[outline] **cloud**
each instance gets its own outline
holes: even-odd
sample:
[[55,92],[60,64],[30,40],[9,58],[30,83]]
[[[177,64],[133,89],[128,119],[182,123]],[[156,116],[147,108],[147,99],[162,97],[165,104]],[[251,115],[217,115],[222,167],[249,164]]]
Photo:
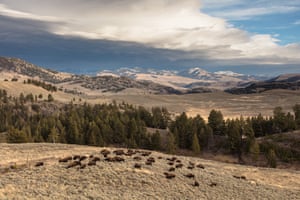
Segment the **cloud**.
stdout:
[[300,25],[300,20],[298,20],[294,22],[294,25]]
[[300,7],[290,6],[271,6],[269,7],[258,7],[242,8],[238,8],[240,9],[233,8],[225,10],[212,12],[213,15],[231,20],[245,20],[260,16],[272,14],[276,13],[277,14],[282,14],[300,11]]
[[[269,64],[300,63],[300,47],[296,44],[292,44],[284,46],[280,46],[277,39],[270,35],[252,34],[231,25],[224,19],[220,17],[213,17],[200,11],[207,1],[202,3],[198,0],[160,0],[158,1],[148,0],[49,0],[45,1],[35,0],[3,0],[0,6],[0,15],[13,18],[36,21],[44,24],[39,26],[40,30],[62,37],[80,37],[86,40],[106,40],[123,43],[133,43],[153,49],[163,49],[167,51],[172,51],[186,52],[181,54],[174,54],[183,60],[205,58],[210,60],[219,61]],[[246,17],[254,15],[261,15],[272,12],[291,12],[298,7],[293,4],[288,4],[284,6],[277,4],[271,10],[263,7],[257,10],[251,7],[240,11],[232,12],[231,17],[241,16]],[[226,0],[227,5],[243,4],[246,1],[238,0]],[[210,5],[216,5],[217,0],[213,0]],[[177,60],[173,54],[171,58]],[[264,1],[256,0],[262,4]]]

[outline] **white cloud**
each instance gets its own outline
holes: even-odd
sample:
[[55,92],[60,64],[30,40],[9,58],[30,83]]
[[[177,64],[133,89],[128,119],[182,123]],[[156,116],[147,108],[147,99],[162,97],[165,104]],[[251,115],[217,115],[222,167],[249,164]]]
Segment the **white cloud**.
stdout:
[[[45,23],[53,20],[63,22],[49,26],[49,32],[60,35],[79,36],[85,38],[135,42],[153,47],[191,52],[189,56],[192,58],[197,58],[204,54],[210,59],[231,60],[244,60],[248,62],[269,63],[300,63],[300,49],[299,45],[292,45],[282,46],[278,45],[278,40],[270,35],[262,35],[252,34],[234,27],[225,20],[221,18],[210,16],[199,11],[201,5],[199,0],[162,0],[158,1],[148,0],[61,0],[50,0],[46,1],[34,0],[3,0],[3,4],[0,8],[0,15],[12,17],[45,21]],[[246,16],[251,15],[255,12],[262,13],[270,12],[264,9],[256,11],[250,9],[244,13],[233,13],[232,15],[241,15]],[[236,0],[227,0],[228,3],[234,3],[239,2]]]
[[252,1],[244,0],[224,0],[220,1],[216,0],[203,0],[203,9],[214,16],[224,18],[230,20],[245,20],[261,16],[273,14],[282,14],[296,12],[300,12],[300,1],[296,0],[283,1],[281,0],[271,0],[273,1],[265,0],[250,0]]
[[268,7],[257,7],[247,8],[229,9],[224,11],[218,11],[212,12],[213,15],[231,20],[243,20],[250,19],[254,17],[260,16],[277,13],[277,14],[281,14],[293,12],[300,11],[300,7],[290,6],[272,6]]
[[51,22],[55,22],[59,21],[58,18],[50,16],[46,16],[33,14],[25,12],[15,10],[7,8],[5,5],[1,4],[0,5],[0,15],[5,16],[16,18],[29,19],[34,20],[47,21]]

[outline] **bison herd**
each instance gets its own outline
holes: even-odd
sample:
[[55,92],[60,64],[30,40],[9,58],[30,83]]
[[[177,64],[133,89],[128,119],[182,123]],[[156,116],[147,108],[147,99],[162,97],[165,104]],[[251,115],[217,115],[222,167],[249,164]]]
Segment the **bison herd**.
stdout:
[[[125,150],[120,149],[112,151],[104,149],[99,152],[100,156],[90,155],[77,155],[69,156],[59,159],[58,162],[62,164],[64,168],[68,169],[72,168],[81,169],[92,166],[96,166],[98,162],[102,161],[106,162],[117,163],[125,162],[127,158],[125,157],[131,158],[134,162],[133,168],[138,170],[143,168],[142,160],[145,160],[143,165],[152,166],[157,161],[152,155],[150,158],[151,152],[150,151],[134,150],[131,149]],[[185,166],[180,159],[174,156],[164,159],[161,155],[156,158],[159,160],[165,160],[167,166],[169,166],[163,174],[166,179],[173,179],[180,174],[181,174],[188,179],[192,179],[193,183],[192,186],[197,187],[200,185],[196,178],[195,174],[191,173],[195,168],[202,169],[206,168],[201,164],[197,164],[190,162]],[[182,171],[176,174],[176,171],[182,169],[180,168],[187,167],[185,168],[192,171],[189,173],[182,174]],[[34,167],[39,167],[45,164],[42,162],[37,162]],[[218,184],[215,183],[211,183],[210,186],[214,187]],[[145,157],[145,159],[142,158]]]

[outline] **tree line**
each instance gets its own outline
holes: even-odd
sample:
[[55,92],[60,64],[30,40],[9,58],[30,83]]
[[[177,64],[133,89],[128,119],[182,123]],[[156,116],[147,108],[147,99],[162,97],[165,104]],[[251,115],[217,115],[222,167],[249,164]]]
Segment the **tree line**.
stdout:
[[[293,113],[285,113],[281,107],[274,108],[273,117],[264,117],[260,114],[254,117],[230,119],[225,120],[221,111],[216,110],[212,110],[209,115],[207,122],[199,115],[195,117],[188,117],[186,113],[181,114],[172,119],[167,109],[163,108],[155,107],[149,110],[141,106],[137,107],[125,103],[117,104],[118,103],[90,105],[86,103],[78,105],[71,103],[59,106],[49,101],[38,102],[29,100],[31,101],[26,101],[27,97],[21,94],[19,98],[8,97],[6,90],[0,90],[0,132],[7,132],[7,142],[51,142],[103,146],[115,145],[124,147],[135,148],[142,148],[160,150],[165,150],[170,153],[174,153],[178,149],[188,149],[198,154],[200,151],[225,149],[230,153],[236,155],[241,159],[243,154],[248,154],[252,155],[254,159],[258,156],[261,150],[269,153],[270,148],[261,148],[257,142],[256,138],[268,135],[300,129],[300,105],[298,104],[293,107]],[[162,135],[157,131],[151,134],[147,130],[148,127],[168,130],[168,134],[164,138],[163,142]],[[51,110],[51,105],[54,106]]]
[[45,83],[45,82],[32,79],[30,79],[26,80],[28,81],[24,80],[24,84],[31,84],[36,86],[41,87],[46,90],[51,92],[55,92],[57,91],[57,87],[51,84]]

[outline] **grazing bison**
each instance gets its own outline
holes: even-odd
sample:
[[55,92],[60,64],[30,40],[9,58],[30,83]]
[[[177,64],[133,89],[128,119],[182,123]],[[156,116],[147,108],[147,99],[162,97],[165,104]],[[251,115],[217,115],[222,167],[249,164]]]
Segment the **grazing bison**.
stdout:
[[176,168],[172,167],[168,169],[169,172],[174,171],[176,170],[174,169]]
[[237,179],[241,179],[246,180],[246,177],[245,176],[241,176],[233,175],[233,177]]
[[191,173],[187,173],[189,174],[184,175],[185,177],[190,178],[195,178],[195,175]]
[[74,161],[72,162],[66,166],[67,169],[77,166],[81,166],[81,162],[79,161]]
[[145,157],[145,156],[149,156],[152,152],[148,152],[144,151],[145,152],[141,152],[141,155]]
[[83,161],[83,160],[87,159],[87,156],[83,155],[85,156],[80,156],[79,161]]
[[187,168],[191,170],[195,168],[195,167],[191,165],[190,164]]
[[135,163],[134,166],[134,168],[141,169],[142,165],[141,167],[141,164]]
[[169,161],[173,162],[178,159],[175,157],[171,157],[173,158],[167,158],[168,162]]
[[80,167],[80,169],[82,169],[86,168],[87,165],[85,164],[81,164]]
[[182,168],[183,166],[183,164],[181,163],[177,164],[174,166],[177,168]]
[[96,162],[101,160],[100,159],[100,158],[95,156],[96,157],[94,157],[90,160]]
[[124,150],[116,150],[112,152],[117,155],[119,155],[117,156],[124,155],[125,154]]
[[106,157],[112,152],[108,151],[110,150],[105,149],[101,150],[100,154],[101,153],[104,157]]
[[145,164],[147,165],[151,165],[152,167],[152,162],[148,161],[146,161]]
[[172,165],[170,166],[174,165],[174,162],[168,162],[168,165]]
[[162,156],[158,156],[158,159],[163,159],[163,157]]
[[109,157],[105,158],[105,161],[110,162],[123,162],[126,160],[124,158],[117,156],[113,157]]
[[35,165],[35,167],[39,167],[44,165],[44,163],[42,162],[37,162]]
[[165,172],[164,173],[165,177],[168,179],[172,179],[176,177],[176,175],[171,173]]
[[127,156],[131,156],[136,154],[136,151],[134,151],[130,149],[129,148],[125,154]]
[[197,164],[196,167],[201,169],[205,169],[204,165],[201,164]]
[[73,160],[79,160],[81,156],[79,155],[74,155],[73,158]]
[[149,157],[147,160],[147,161],[155,163],[153,162],[155,162],[155,158],[153,157]]
[[142,160],[142,158],[138,156],[135,156],[133,159],[137,161],[138,161]]
[[200,185],[198,181],[195,181],[193,185],[195,187],[199,187],[199,185]]
[[73,159],[71,158],[73,157],[69,156],[61,159],[59,159],[59,162],[67,162]]

